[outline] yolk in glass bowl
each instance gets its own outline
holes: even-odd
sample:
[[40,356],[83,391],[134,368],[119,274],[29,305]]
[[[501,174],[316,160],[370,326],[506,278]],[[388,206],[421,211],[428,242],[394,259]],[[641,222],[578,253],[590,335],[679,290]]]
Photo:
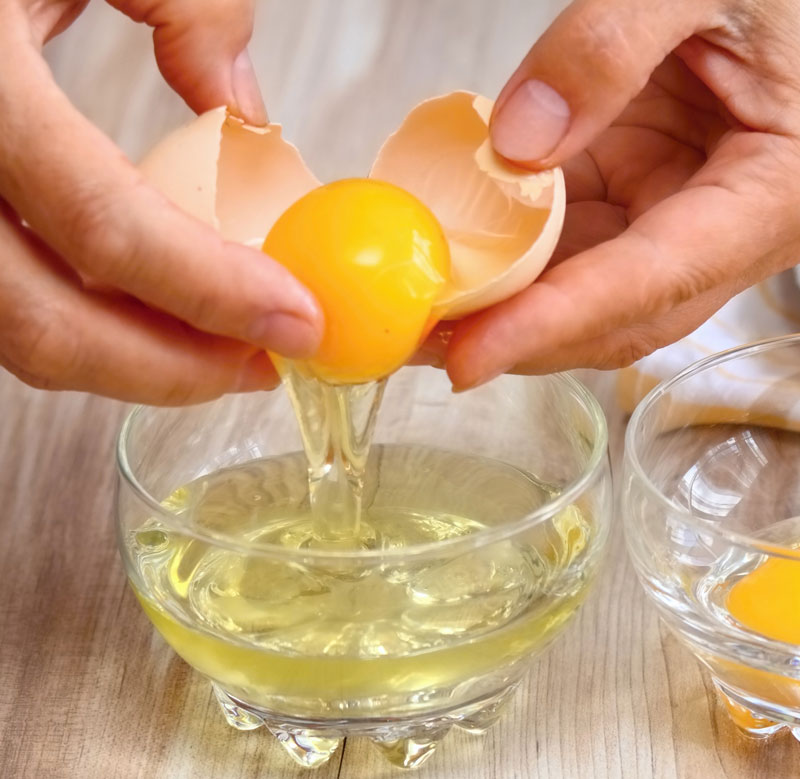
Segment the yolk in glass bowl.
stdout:
[[800,561],[780,558],[771,558],[757,567],[734,585],[729,592],[726,605],[731,615],[745,626],[770,638],[800,645]]

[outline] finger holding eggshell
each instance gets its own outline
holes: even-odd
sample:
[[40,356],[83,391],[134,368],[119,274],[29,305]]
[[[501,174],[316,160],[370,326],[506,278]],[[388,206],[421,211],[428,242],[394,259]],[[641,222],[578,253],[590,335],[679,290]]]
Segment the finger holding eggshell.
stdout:
[[255,0],[106,0],[135,21],[145,23],[154,28],[153,39],[155,53],[159,68],[166,81],[179,93],[193,110],[199,113],[219,105],[222,99],[235,115],[257,125],[267,123],[267,114],[246,48],[253,30]]
[[[579,367],[620,368],[690,333],[737,292],[797,263],[800,234],[796,213],[800,167],[800,91],[797,63],[796,4],[789,1],[733,4],[709,0],[664,4],[623,0],[610,9],[604,0],[584,0],[571,4],[535,44],[499,96],[492,123],[492,141],[502,155],[532,169],[566,160],[572,204],[562,245],[549,269],[527,290],[460,323],[453,331],[446,356],[448,372],[456,388],[467,389],[506,371],[538,373]],[[582,225],[571,219],[580,212]]]

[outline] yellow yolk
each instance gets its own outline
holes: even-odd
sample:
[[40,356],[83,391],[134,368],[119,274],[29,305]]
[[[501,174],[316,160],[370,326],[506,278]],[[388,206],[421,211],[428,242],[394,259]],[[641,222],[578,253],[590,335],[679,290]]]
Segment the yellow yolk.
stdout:
[[273,224],[262,250],[286,267],[315,294],[325,316],[325,329],[320,348],[313,358],[303,363],[315,377],[334,383],[359,383],[387,376],[407,361],[434,323],[431,317],[432,306],[449,273],[449,249],[441,227],[427,207],[403,189],[378,180],[347,179],[318,187],[297,201]]
[[743,625],[761,634],[777,640],[800,645],[800,561],[777,558],[770,558],[735,584],[729,592],[726,605],[730,614]]

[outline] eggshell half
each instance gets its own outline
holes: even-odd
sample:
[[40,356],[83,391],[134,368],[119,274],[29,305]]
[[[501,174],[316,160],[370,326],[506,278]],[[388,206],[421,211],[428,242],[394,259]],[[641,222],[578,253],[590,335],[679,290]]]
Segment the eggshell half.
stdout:
[[489,123],[492,101],[464,90],[428,100],[415,107],[381,149],[369,175],[395,184],[414,194],[437,216],[449,241],[451,256],[451,278],[439,297],[434,313],[444,319],[458,318],[507,298],[528,286],[543,270],[554,251],[563,224],[565,205],[564,175],[560,169],[535,173],[512,166],[493,152],[489,139]]
[[273,124],[262,127],[249,126],[229,115],[224,107],[207,112],[165,137],[142,161],[139,166],[148,181],[184,210],[216,228],[225,239],[260,247],[271,226],[292,203],[321,184],[306,166],[296,148],[282,138],[281,125]]

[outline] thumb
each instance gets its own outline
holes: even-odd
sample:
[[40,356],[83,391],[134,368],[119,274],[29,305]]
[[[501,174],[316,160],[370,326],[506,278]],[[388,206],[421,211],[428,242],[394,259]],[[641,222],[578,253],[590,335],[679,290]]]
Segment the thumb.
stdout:
[[538,168],[555,166],[582,150],[619,115],[629,102],[644,87],[653,71],[669,52],[696,32],[716,26],[718,0],[577,0],[564,11],[536,43],[503,89],[496,103],[491,128],[493,147],[502,156],[526,167]]
[[136,21],[143,22],[154,28],[153,39],[159,68],[166,81],[182,96],[190,107],[198,113],[224,104],[240,117],[253,124],[266,124],[267,117],[260,91],[246,48],[253,29],[254,0],[107,0],[111,4]]

